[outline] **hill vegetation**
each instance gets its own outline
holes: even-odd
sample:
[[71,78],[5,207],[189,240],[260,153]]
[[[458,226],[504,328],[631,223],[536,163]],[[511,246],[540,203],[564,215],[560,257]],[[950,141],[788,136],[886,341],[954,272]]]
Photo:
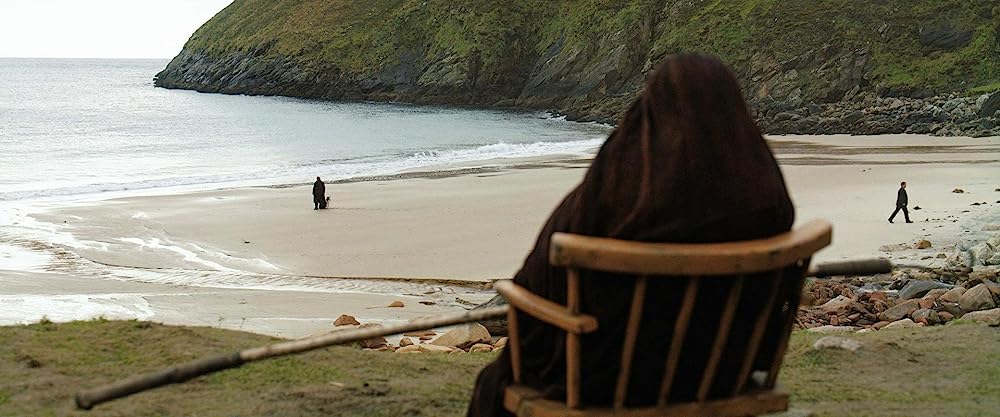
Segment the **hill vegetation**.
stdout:
[[553,109],[578,118],[614,121],[642,86],[645,75],[666,55],[679,52],[701,52],[717,55],[732,67],[744,85],[748,99],[755,105],[764,100],[788,104],[788,108],[835,103],[866,93],[879,97],[925,98],[937,95],[970,96],[1000,90],[1000,5],[991,0],[832,0],[820,2],[761,0],[518,0],[503,2],[455,2],[443,0],[237,0],[195,32],[182,51],[157,78],[157,85],[211,92],[277,95],[330,99],[355,99]]

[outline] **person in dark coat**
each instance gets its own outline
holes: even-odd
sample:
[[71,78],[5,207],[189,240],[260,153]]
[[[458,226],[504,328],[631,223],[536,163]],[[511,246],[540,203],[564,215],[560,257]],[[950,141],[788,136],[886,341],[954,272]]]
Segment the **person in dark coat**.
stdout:
[[889,223],[893,223],[893,220],[899,211],[903,211],[906,223],[913,223],[908,216],[907,203],[908,205],[908,197],[905,189],[906,187],[906,182],[901,182],[900,187],[897,193],[896,207],[892,214],[888,219]]
[[[642,95],[635,101],[599,151],[581,183],[567,195],[551,215],[513,282],[536,294],[565,305],[566,296],[566,270],[549,265],[549,241],[554,231],[648,242],[715,242],[763,238],[789,231],[794,219],[794,210],[777,163],[749,113],[735,77],[725,65],[714,57],[684,54],[667,57],[648,80]],[[618,373],[634,278],[581,270],[581,311],[596,316],[600,324],[596,332],[582,336],[582,397],[584,405],[610,405]],[[644,317],[663,317],[641,322],[630,382],[629,406],[655,405],[665,365],[666,354],[684,290],[681,280],[650,280]],[[520,312],[518,317],[522,351],[522,383],[539,389],[548,399],[565,401],[565,333]],[[694,399],[698,377],[704,368],[715,329],[698,325],[719,319],[718,299],[731,287],[732,280],[710,280],[701,284],[684,348],[692,346],[694,360],[680,363],[670,401]],[[471,417],[509,416],[502,406],[504,388],[513,382],[509,348],[479,373],[467,415]],[[762,311],[770,283],[747,279],[730,339],[735,345],[748,338],[754,311]],[[732,388],[741,355],[728,350],[718,368],[722,371],[712,388],[712,397]],[[774,354],[777,342],[762,345],[758,359]]]
[[314,203],[314,210],[322,209],[326,209],[325,185],[320,177],[316,177],[316,182],[314,183],[312,192]]

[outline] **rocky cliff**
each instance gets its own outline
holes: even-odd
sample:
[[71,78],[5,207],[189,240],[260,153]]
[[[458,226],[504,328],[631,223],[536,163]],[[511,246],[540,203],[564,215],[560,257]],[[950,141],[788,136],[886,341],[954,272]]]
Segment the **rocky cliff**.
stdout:
[[366,100],[546,109],[564,113],[575,119],[615,122],[639,90],[645,75],[666,55],[684,50],[716,54],[733,67],[762,126],[770,133],[915,133],[987,135],[1000,134],[1000,95],[989,96],[1000,88],[1000,4],[993,0],[830,0],[821,2],[782,0],[528,0],[457,2],[446,0],[237,0],[196,31],[184,48],[156,78],[156,86],[233,94],[277,95],[336,100]]

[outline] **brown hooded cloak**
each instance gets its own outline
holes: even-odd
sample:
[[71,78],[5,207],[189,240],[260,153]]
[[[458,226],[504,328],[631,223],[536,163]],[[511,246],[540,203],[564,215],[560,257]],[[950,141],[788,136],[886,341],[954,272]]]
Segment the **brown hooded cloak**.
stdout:
[[[795,215],[777,163],[748,112],[735,77],[717,58],[700,55],[676,55],[668,57],[648,80],[644,93],[636,100],[599,151],[583,181],[556,207],[514,281],[533,292],[564,305],[566,296],[566,270],[548,265],[549,238],[555,231],[651,242],[716,242],[769,237],[790,230]],[[600,326],[596,332],[582,337],[582,397],[585,404],[610,404],[618,372],[634,278],[581,270],[581,311],[597,316]],[[677,280],[651,280],[630,378],[628,405],[651,405],[656,401],[673,324],[685,284]],[[522,383],[541,389],[549,399],[565,399],[565,333],[524,314],[518,315],[522,348]],[[686,361],[679,365],[671,401],[692,399],[715,329],[708,324],[719,319],[718,301],[732,284],[727,280],[702,282],[683,352]],[[483,369],[477,380],[468,416],[509,416],[502,407],[503,389],[513,381],[507,349],[496,361]],[[737,346],[750,336],[743,330],[755,311],[762,309],[768,287],[747,279],[728,346]],[[726,361],[739,359],[728,350],[712,389],[713,396],[732,386],[736,365]],[[765,342],[758,359],[775,350]]]

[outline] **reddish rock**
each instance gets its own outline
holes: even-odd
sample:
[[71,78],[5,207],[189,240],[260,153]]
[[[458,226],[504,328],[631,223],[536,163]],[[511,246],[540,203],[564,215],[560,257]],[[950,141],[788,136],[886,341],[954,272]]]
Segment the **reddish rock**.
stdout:
[[361,323],[357,321],[355,317],[348,315],[342,315],[334,321],[334,325],[337,326],[356,325],[360,325]]
[[885,293],[881,291],[874,291],[869,293],[869,299],[872,300],[877,300],[888,303],[888,299]]
[[880,329],[884,327],[889,324],[891,323],[887,321],[880,321],[876,323],[872,326],[872,327],[876,329]]
[[941,311],[943,312],[938,312],[938,316],[942,323],[946,323],[954,319],[954,316],[950,313],[946,311]]
[[[372,338],[363,340],[360,342],[361,348],[376,349],[388,345],[387,340],[382,336]],[[372,323],[364,324],[358,328],[363,328],[382,327],[380,324]]]
[[932,299],[919,299],[918,302],[920,309],[929,309],[934,307],[935,303],[936,302]]
[[396,300],[398,301],[394,301],[387,306],[396,308],[400,307],[404,307],[404,303],[400,301]]
[[411,339],[407,337],[403,337],[399,342],[399,346],[402,347],[413,345],[414,343]]

